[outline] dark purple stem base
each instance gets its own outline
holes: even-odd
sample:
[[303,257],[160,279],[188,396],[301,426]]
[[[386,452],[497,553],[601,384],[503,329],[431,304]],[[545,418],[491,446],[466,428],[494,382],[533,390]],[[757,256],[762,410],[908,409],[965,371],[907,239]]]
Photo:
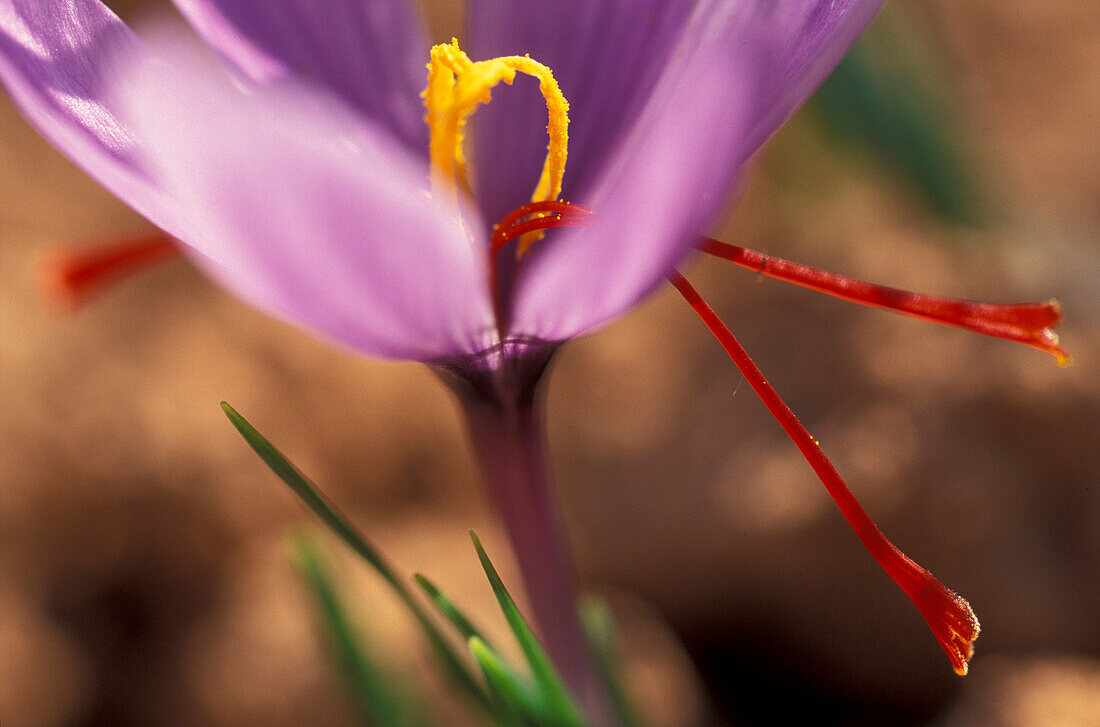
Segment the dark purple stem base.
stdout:
[[578,616],[578,588],[569,544],[552,491],[546,452],[541,398],[535,394],[554,347],[526,342],[508,342],[475,358],[438,366],[450,375],[443,376],[458,394],[488,491],[502,518],[521,571],[531,613],[545,649],[594,725],[606,724],[609,703],[599,684],[592,656]]

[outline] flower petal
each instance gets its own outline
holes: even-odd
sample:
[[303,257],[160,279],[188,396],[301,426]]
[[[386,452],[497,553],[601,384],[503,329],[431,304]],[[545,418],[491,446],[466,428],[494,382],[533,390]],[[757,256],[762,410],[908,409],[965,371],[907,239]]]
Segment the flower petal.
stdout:
[[243,93],[218,69],[170,50],[167,63],[134,70],[119,78],[117,90],[150,165],[189,217],[194,233],[185,239],[211,274],[253,304],[319,331],[359,351],[389,358],[427,359],[479,351],[495,341],[484,248],[470,244],[455,212],[433,204],[425,191],[428,167],[386,132],[370,126],[330,97],[290,85]]
[[698,4],[634,128],[617,146],[602,177],[575,200],[595,210],[598,218],[590,227],[549,236],[518,273],[511,313],[511,333],[553,340],[570,338],[621,315],[657,286],[691,248],[722,206],[742,164],[834,65],[871,16],[878,2],[731,2],[718,0]]
[[62,152],[121,199],[166,231],[179,235],[183,228],[174,203],[152,182],[136,159],[133,139],[105,92],[105,75],[121,53],[133,59],[144,54],[143,47],[130,30],[98,0],[3,0],[0,4],[0,80],[31,123]]
[[763,80],[767,89],[764,103],[757,112],[747,142],[754,148],[763,143],[807,100],[842,58],[883,4],[883,0],[759,0],[754,3],[743,3],[741,23],[768,40],[770,60]]
[[[627,126],[643,106],[673,47],[694,2],[684,0],[525,0],[471,0],[469,51],[474,60],[525,53],[550,67],[570,104],[569,155],[565,179],[566,191],[588,187]],[[497,220],[510,210],[528,201],[540,174],[546,147],[546,124],[538,118],[546,111],[535,82],[520,80],[514,89],[502,89],[474,119],[474,164],[486,172],[477,178],[478,195],[488,220]]]
[[[747,112],[756,100],[752,58],[742,58],[726,64],[714,63],[715,54],[694,54],[679,57],[662,80],[661,101],[649,104],[630,136],[620,146],[596,186],[581,197],[581,203],[597,212],[589,227],[549,234],[519,267],[511,316],[511,333],[548,340],[565,340],[622,314],[658,284],[688,250],[723,201],[745,153],[741,140],[748,123]],[[725,54],[739,53],[741,46],[728,44]]]
[[367,116],[384,124],[400,139],[415,151],[427,153],[427,137],[419,94],[425,85],[428,48],[413,3],[402,0],[217,0],[174,0],[175,4],[205,40],[252,80],[267,81],[291,75],[325,86]]

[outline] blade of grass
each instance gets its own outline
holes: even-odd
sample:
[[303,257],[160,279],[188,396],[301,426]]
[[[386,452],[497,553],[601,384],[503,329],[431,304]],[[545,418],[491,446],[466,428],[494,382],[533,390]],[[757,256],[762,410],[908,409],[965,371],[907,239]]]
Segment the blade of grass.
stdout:
[[597,668],[611,698],[618,724],[622,727],[642,727],[643,723],[627,696],[622,684],[621,675],[621,662],[618,647],[618,634],[611,611],[604,600],[593,597],[583,599],[581,606],[581,620],[590,646],[596,658]]
[[492,649],[491,643],[472,623],[458,607],[425,576],[421,574],[414,574],[414,579],[425,592],[442,615],[451,622],[467,641],[472,638],[477,638],[487,646]]
[[[424,723],[417,715],[417,710],[394,687],[362,647],[360,634],[349,618],[333,583],[333,579],[314,537],[301,533],[291,543],[292,558],[313,596],[330,646],[339,664],[341,673],[366,723],[375,727],[410,727]],[[423,700],[417,700],[416,705],[423,705]]]
[[267,465],[325,525],[366,562],[387,582],[417,620],[450,677],[473,702],[483,709],[489,709],[488,697],[473,674],[393,569],[373,546],[297,468],[228,403],[222,402],[221,406],[227,417],[245,440]]
[[472,636],[468,642],[470,651],[481,668],[497,708],[494,714],[502,725],[509,727],[525,727],[529,725],[545,724],[540,700],[532,693],[532,689],[496,652],[477,636]]
[[496,596],[498,603],[530,666],[533,678],[553,724],[563,727],[579,727],[584,724],[580,711],[537,638],[519,611],[482,546],[476,533],[471,530],[470,535],[486,575]]
[[931,91],[907,70],[896,63],[889,65],[886,59],[872,57],[865,49],[865,44],[858,44],[843,60],[815,94],[814,101],[823,112],[834,133],[874,151],[891,164],[927,202],[936,213],[955,223],[974,225],[982,223],[979,194],[964,163],[945,113],[936,110],[942,103],[930,97]]

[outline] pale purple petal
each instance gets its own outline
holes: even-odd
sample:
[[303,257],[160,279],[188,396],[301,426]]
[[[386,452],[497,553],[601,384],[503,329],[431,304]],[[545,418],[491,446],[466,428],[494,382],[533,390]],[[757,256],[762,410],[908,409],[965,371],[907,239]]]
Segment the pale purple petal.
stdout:
[[636,126],[617,147],[604,175],[594,187],[571,199],[596,209],[597,221],[588,228],[552,233],[517,273],[509,333],[558,341],[581,334],[624,313],[657,286],[694,245],[721,208],[743,163],[831,69],[873,14],[878,2],[715,2],[697,5],[667,66]]
[[807,100],[842,58],[881,7],[884,0],[759,0],[754,3],[738,3],[744,16],[737,21],[750,29],[767,44],[771,61],[767,64],[763,81],[768,90],[763,104],[756,114],[747,141],[753,149],[763,143]]
[[184,228],[174,202],[152,183],[135,158],[134,140],[105,94],[104,75],[120,53],[135,57],[143,53],[142,45],[127,27],[98,0],[0,0],[0,80],[29,121],[64,154],[130,206],[170,233],[181,234]]
[[[519,268],[511,314],[510,334],[554,341],[568,339],[621,315],[658,285],[690,248],[724,200],[738,170],[737,160],[744,156],[743,137],[756,96],[754,58],[741,56],[740,45],[728,44],[721,55],[687,53],[672,64],[657,93],[634,130],[619,147],[599,183],[579,200],[597,211],[595,221],[587,228],[551,232]],[[720,59],[729,64],[724,67],[712,61]]]
[[427,138],[419,92],[425,87],[428,49],[413,2],[406,0],[174,0],[175,4],[206,41],[254,81],[266,81],[292,75],[326,87],[367,116],[381,122],[412,149],[426,154]]
[[[693,3],[687,0],[471,0],[468,52],[474,60],[527,53],[552,69],[570,105],[569,158],[565,175],[565,198],[571,199],[578,191],[591,185],[627,126],[633,122],[665,64]],[[492,103],[480,109],[474,119],[473,145],[478,197],[488,219],[495,221],[514,208],[528,201],[540,174],[547,141],[544,104],[534,81],[520,78],[513,87],[495,90]]]
[[[132,69],[119,80],[118,91],[150,166],[166,189],[176,195],[193,228],[193,236],[182,239],[202,255],[208,272],[253,304],[316,330],[362,352],[390,358],[429,359],[476,352],[495,341],[484,246],[470,243],[454,211],[433,204],[425,191],[427,166],[384,132],[364,126],[362,120],[327,96],[288,86],[243,94],[216,69],[169,52],[170,63]],[[475,220],[468,223],[484,239],[484,226]]]

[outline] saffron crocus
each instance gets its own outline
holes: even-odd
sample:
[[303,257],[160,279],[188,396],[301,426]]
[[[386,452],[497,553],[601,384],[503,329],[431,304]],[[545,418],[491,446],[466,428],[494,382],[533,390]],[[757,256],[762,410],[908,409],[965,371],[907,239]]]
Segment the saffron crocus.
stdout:
[[891,545],[874,526],[813,441],[675,267],[695,248],[843,297],[1022,342],[1062,355],[1050,328],[1059,318],[1056,305],[986,306],[901,294],[698,237],[720,211],[748,158],[808,97],[878,10],[878,0],[472,0],[464,43],[427,44],[410,4],[396,0],[256,3],[243,0],[175,0],[178,8],[219,60],[216,64],[162,40],[143,43],[97,0],[0,0],[0,77],[33,124],[86,171],[172,237],[211,276],[258,307],[369,355],[428,362],[452,384],[467,416],[475,450],[520,562],[533,614],[564,677],[595,714],[590,662],[575,616],[572,566],[548,485],[537,384],[558,345],[618,318],[669,278],[697,310],[810,461],[869,550],[919,607],[958,672],[964,673],[978,626],[968,605]]

